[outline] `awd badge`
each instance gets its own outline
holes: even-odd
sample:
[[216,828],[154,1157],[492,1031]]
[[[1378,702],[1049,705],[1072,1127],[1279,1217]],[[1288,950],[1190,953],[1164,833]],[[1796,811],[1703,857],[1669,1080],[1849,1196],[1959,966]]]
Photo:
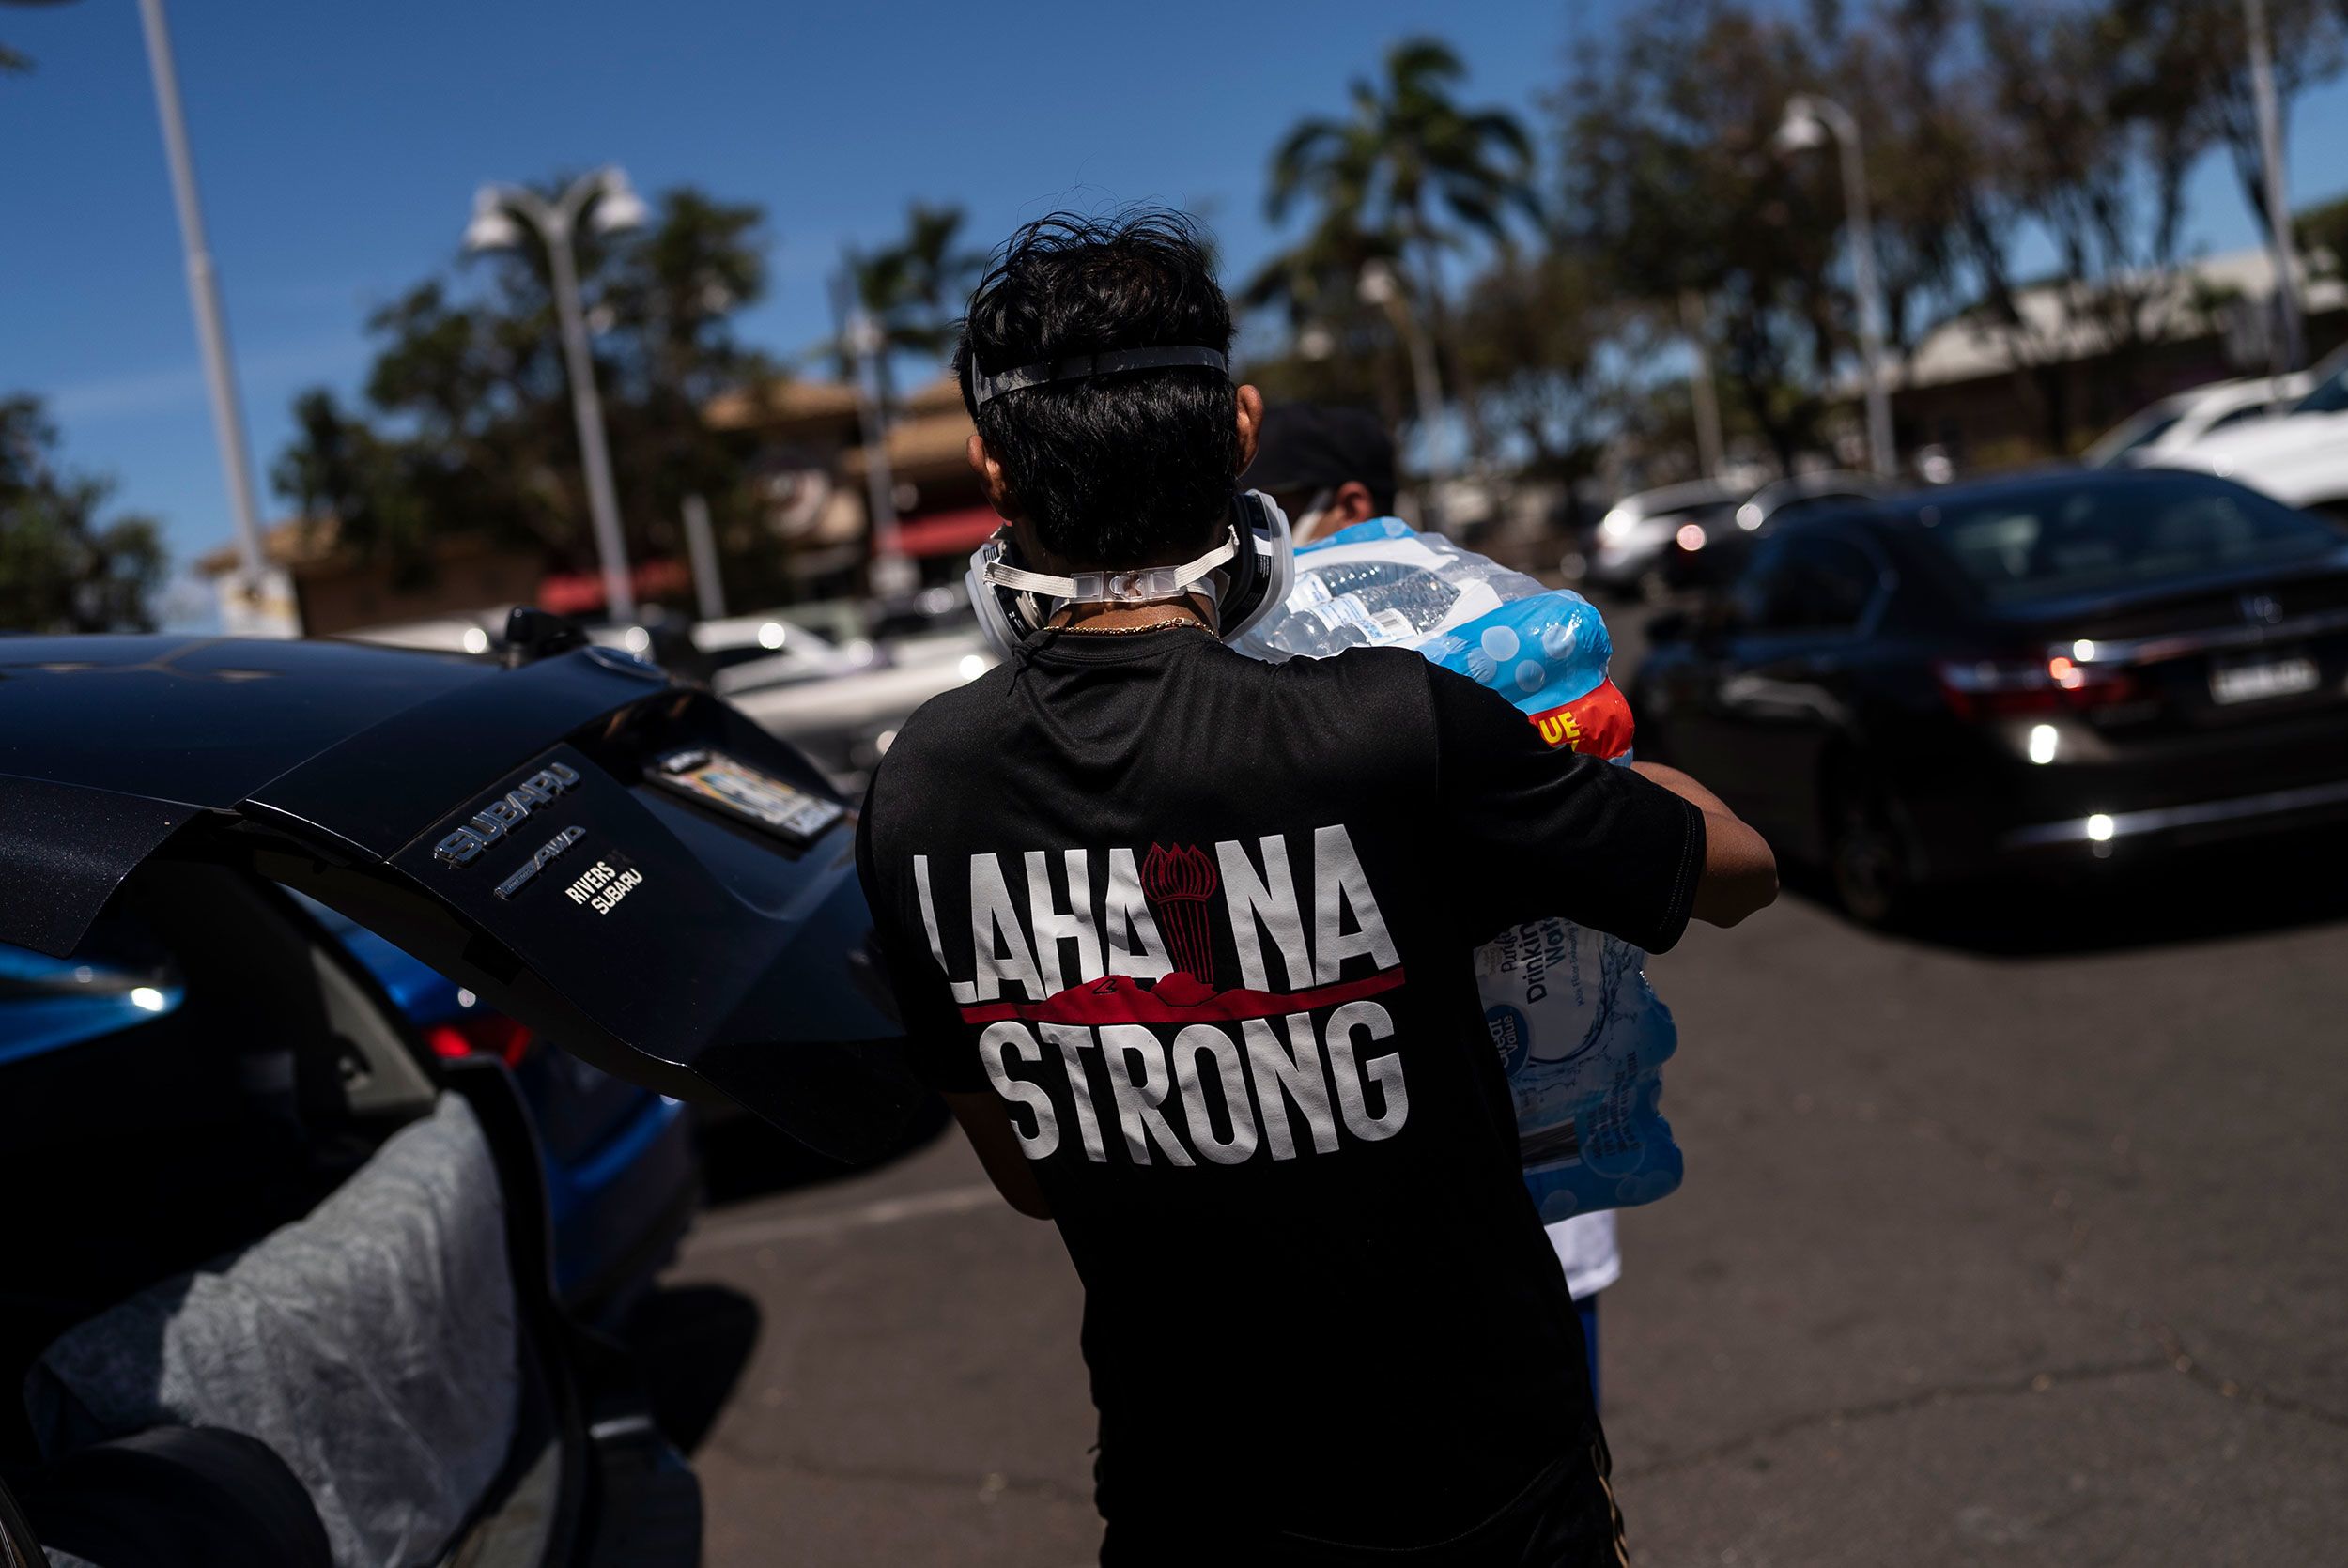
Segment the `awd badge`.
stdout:
[[534,853],[532,859],[495,887],[495,895],[502,899],[508,899],[528,884],[548,865],[560,856],[585,836],[584,828],[574,825],[562,830]]

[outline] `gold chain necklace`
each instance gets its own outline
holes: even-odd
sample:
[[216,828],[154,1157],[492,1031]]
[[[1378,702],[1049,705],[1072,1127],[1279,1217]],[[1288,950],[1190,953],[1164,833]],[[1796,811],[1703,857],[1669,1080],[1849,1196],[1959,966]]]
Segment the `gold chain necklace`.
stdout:
[[1080,623],[1074,623],[1058,628],[1063,632],[1075,635],[1100,637],[1133,636],[1182,626],[1192,627],[1213,635],[1212,629],[1204,622],[1189,616],[1179,616],[1138,625],[1116,627],[1089,627]]

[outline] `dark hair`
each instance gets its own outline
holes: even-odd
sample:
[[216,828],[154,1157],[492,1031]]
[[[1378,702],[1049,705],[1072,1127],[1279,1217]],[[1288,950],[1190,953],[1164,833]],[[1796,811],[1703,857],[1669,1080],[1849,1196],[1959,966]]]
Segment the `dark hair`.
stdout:
[[1055,213],[1018,229],[973,294],[954,358],[955,372],[981,435],[1045,548],[1080,569],[1172,563],[1207,546],[1228,511],[1239,466],[1232,380],[1210,367],[1156,368],[1034,386],[972,404],[972,377],[1077,354],[1144,347],[1198,346],[1227,353],[1234,331],[1229,306],[1214,278],[1209,245],[1188,218],[1166,209],[1139,209],[1102,220]]

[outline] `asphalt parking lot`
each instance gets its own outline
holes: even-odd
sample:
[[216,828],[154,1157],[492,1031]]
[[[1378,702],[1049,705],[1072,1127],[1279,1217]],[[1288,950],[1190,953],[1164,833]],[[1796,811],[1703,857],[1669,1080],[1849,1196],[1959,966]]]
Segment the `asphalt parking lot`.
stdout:
[[[1798,892],[1738,930],[1698,930],[1651,971],[1682,1029],[1664,1099],[1689,1159],[1684,1189],[1623,1219],[1626,1278],[1603,1299],[1606,1413],[1635,1560],[1647,1564],[2329,1564],[2348,1546],[2348,846],[2329,836],[1963,910],[1924,939],[1866,934]],[[1000,1206],[957,1137],[937,1138],[874,1172],[812,1183],[749,1130],[724,1154],[717,1197],[647,1319],[670,1423],[690,1443],[707,1495],[710,1564],[1075,1568],[1094,1552],[1077,1284],[1054,1232]]]

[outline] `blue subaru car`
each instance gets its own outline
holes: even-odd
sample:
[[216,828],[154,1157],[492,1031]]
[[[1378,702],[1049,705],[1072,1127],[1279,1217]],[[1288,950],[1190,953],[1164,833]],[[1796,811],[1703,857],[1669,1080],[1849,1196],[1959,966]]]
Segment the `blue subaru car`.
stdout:
[[[378,935],[321,904],[294,895],[375,980],[437,1058],[493,1057],[505,1063],[531,1112],[543,1157],[558,1289],[566,1306],[588,1322],[614,1323],[643,1294],[688,1226],[699,1198],[699,1169],[688,1112],[680,1101],[626,1083],[539,1040],[532,1031]],[[175,1010],[182,998],[173,971],[126,955],[119,965],[60,960],[0,943],[0,1064],[83,1045]]]
[[323,905],[302,898],[305,906],[378,981],[438,1058],[494,1055],[511,1069],[536,1126],[545,1163],[558,1289],[572,1312],[592,1322],[614,1322],[642,1295],[689,1226],[700,1197],[699,1169],[689,1112],[680,1101],[623,1081],[540,1040],[534,1033],[375,933]]

